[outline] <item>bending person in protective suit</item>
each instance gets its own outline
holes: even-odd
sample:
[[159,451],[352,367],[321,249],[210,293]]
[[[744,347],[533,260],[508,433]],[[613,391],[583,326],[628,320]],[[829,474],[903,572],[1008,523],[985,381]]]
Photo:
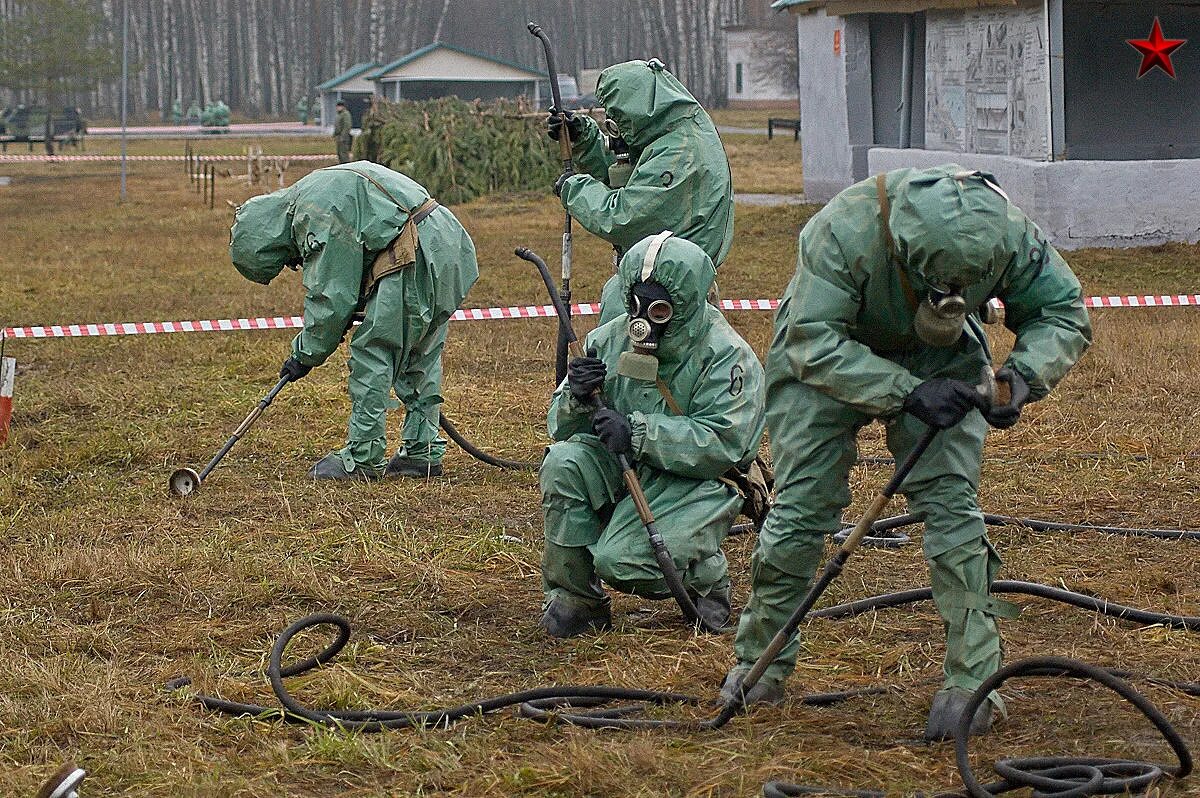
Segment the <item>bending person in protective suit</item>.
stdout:
[[[587,338],[588,356],[570,361],[567,378],[554,394],[547,419],[553,440],[540,469],[545,535],[542,571],[545,597],[541,627],[554,637],[568,637],[611,626],[609,600],[599,580],[621,591],[657,600],[670,597],[644,528],[623,483],[615,453],[624,453],[633,461],[667,547],[701,615],[719,627],[727,621],[730,609],[729,568],[720,547],[743,503],[737,491],[722,480],[723,474],[756,458],[764,426],[763,370],[751,348],[705,300],[716,270],[710,259],[699,247],[668,232],[635,244],[623,258],[618,273],[627,314],[596,329]],[[596,410],[591,397],[601,389],[608,408]]]
[[[279,376],[298,380],[328,359],[349,331],[353,320],[362,318],[349,344],[349,393],[352,401],[347,446],[319,461],[308,474],[315,479],[375,479],[385,475],[422,477],[441,475],[445,441],[438,434],[441,403],[442,354],[449,320],[479,275],[473,241],[452,213],[436,202],[422,186],[402,174],[370,162],[362,161],[316,170],[288,188],[250,199],[237,209],[229,253],[240,274],[255,282],[267,284],[286,266],[302,269],[306,292],[303,330],[293,339],[291,355],[284,363]],[[386,416],[392,388],[406,407],[402,449],[387,462]]]
[[[734,213],[732,183],[728,160],[712,119],[682,84],[658,60],[625,62],[608,67],[599,76],[596,95],[605,109],[607,136],[589,115],[572,114],[566,124],[579,174],[564,173],[554,185],[563,206],[584,228],[625,252],[642,238],[667,230],[698,245],[718,268],[723,263],[732,242]],[[616,275],[604,286],[600,324],[621,315],[624,307]],[[549,136],[558,141],[564,122],[554,113],[548,120]]]
[[[1001,561],[990,543],[976,498],[986,427],[1007,428],[1017,423],[1023,404],[1045,397],[1090,345],[1091,330],[1077,278],[1033,222],[1008,201],[991,176],[951,164],[926,170],[901,169],[847,188],[809,221],[800,235],[798,267],[781,303],[767,360],[768,406],[777,494],[752,557],[752,595],[740,621],[734,649],[738,662],[722,686],[722,698],[732,700],[740,681],[805,594],[821,557],[825,536],[836,531],[849,500],[848,474],[856,459],[856,432],[875,418],[885,423],[888,446],[899,462],[929,425],[942,430],[901,487],[912,512],[925,519],[924,552],[946,636],[943,688],[935,695],[926,730],[927,739],[948,739],[969,695],[1002,664],[997,617],[1016,617],[1016,607],[988,593]],[[1017,336],[1012,352],[996,378],[1012,387],[1009,404],[983,409],[974,385],[992,357],[978,318],[991,297],[1005,302],[1005,326]],[[745,697],[748,703],[782,701],[784,679],[794,670],[799,644],[794,638]],[[996,695],[972,719],[975,734],[988,730]]]

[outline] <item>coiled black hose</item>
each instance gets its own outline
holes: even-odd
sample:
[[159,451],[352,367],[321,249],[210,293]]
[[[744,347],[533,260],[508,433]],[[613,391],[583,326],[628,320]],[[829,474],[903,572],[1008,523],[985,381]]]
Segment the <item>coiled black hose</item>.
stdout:
[[[306,707],[294,698],[283,683],[285,678],[302,674],[331,661],[350,640],[351,628],[348,620],[338,615],[322,613],[307,616],[289,625],[276,640],[270,652],[267,673],[272,689],[282,708],[270,708],[252,704],[229,701],[212,696],[197,694],[193,698],[207,709],[227,714],[302,723],[314,723],[363,732],[376,732],[391,729],[448,725],[463,718],[489,713],[505,707],[533,701],[559,700],[582,706],[595,706],[616,700],[640,701],[639,708],[645,704],[698,703],[696,698],[667,692],[622,688],[582,686],[556,686],[517,692],[449,708],[428,711],[342,710],[323,710]],[[315,656],[284,667],[282,661],[287,648],[295,636],[306,629],[319,626],[335,626],[338,633],[333,642]],[[180,677],[165,685],[169,691],[178,690],[192,683],[189,677]]]
[[508,470],[537,471],[540,467],[540,462],[533,462],[512,460],[491,455],[483,451],[462,435],[451,421],[442,413],[440,417],[440,425],[449,438],[474,458],[486,464]]
[[[1180,779],[1192,773],[1193,761],[1186,743],[1162,713],[1132,686],[1110,670],[1069,658],[1045,656],[1025,659],[1002,668],[980,685],[964,708],[955,732],[956,763],[967,795],[973,798],[990,798],[1014,790],[1033,789],[1032,798],[1083,798],[1094,795],[1145,794],[1164,778]],[[1000,759],[993,766],[1002,780],[985,785],[979,783],[971,766],[968,748],[971,721],[976,711],[993,691],[1009,680],[1020,676],[1082,678],[1100,683],[1134,705],[1156,728],[1171,748],[1178,761],[1174,766],[1135,760],[1088,757],[1045,757]],[[796,796],[820,794],[864,798],[886,798],[886,793],[879,791],[834,788],[769,781],[762,790],[763,798],[792,798]],[[962,798],[963,792],[943,792],[933,798]]]
[[[488,713],[507,706],[518,706],[521,716],[540,721],[556,720],[587,728],[702,730],[714,730],[728,721],[720,715],[708,719],[684,720],[629,717],[645,709],[645,705],[679,704],[700,706],[701,698],[666,692],[612,687],[565,686],[541,688],[499,696],[452,708],[420,712],[316,710],[301,706],[286,689],[282,679],[303,673],[332,660],[350,639],[349,621],[332,614],[315,614],[301,619],[285,629],[272,647],[267,672],[273,690],[283,709],[227,701],[213,696],[197,694],[193,698],[207,709],[224,713],[313,722],[365,731],[447,724],[468,716]],[[1158,623],[1200,632],[1200,618],[1138,610],[1054,587],[1032,583],[996,581],[992,588],[997,592],[1017,592],[1066,603],[1117,618],[1151,624]],[[331,624],[339,629],[336,639],[319,654],[285,668],[282,663],[285,650],[295,635],[306,628]],[[878,596],[812,613],[825,618],[841,618],[883,607],[891,607],[931,598],[931,591],[927,588]],[[885,693],[885,686],[803,696],[800,704],[823,706],[860,696]],[[167,688],[173,691],[191,683],[186,676],[168,683]],[[612,707],[607,704],[616,700],[641,702],[637,705]],[[1200,693],[1200,686],[1184,682],[1182,689]],[[1180,686],[1165,680],[1152,681],[1172,688]],[[1018,585],[1020,589],[1000,589]]]

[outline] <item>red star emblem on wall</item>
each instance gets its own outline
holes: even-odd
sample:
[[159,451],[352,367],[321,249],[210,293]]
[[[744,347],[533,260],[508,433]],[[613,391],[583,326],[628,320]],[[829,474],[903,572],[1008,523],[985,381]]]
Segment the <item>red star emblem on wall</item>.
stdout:
[[1139,79],[1156,67],[1160,68],[1174,80],[1176,76],[1170,54],[1187,43],[1187,39],[1166,39],[1163,34],[1161,24],[1156,16],[1148,39],[1140,40],[1131,39],[1126,42],[1142,53],[1142,60],[1138,75]]

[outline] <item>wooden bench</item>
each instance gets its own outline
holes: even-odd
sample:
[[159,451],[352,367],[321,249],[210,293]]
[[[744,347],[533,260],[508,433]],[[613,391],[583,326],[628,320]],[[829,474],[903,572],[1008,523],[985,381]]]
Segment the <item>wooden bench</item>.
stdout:
[[776,127],[793,130],[794,134],[794,140],[798,142],[801,123],[800,119],[774,118],[768,118],[768,140],[772,139]]

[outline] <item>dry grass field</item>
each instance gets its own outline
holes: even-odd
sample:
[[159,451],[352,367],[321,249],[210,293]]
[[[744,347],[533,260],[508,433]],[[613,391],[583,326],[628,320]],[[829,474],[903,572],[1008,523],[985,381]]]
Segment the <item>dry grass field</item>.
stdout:
[[[195,497],[169,498],[165,479],[177,465],[201,466],[273,381],[292,333],[279,331],[8,342],[19,365],[12,435],[0,463],[0,795],[28,795],[65,759],[89,769],[83,796],[754,796],[769,778],[890,790],[895,795],[956,786],[952,747],[917,744],[942,655],[940,623],[929,605],[810,625],[792,694],[866,685],[890,685],[890,692],[823,709],[789,705],[753,713],[710,735],[593,732],[537,724],[503,713],[442,729],[363,735],[213,715],[162,688],[170,678],[189,673],[200,690],[273,704],[262,670],[275,633],[303,614],[329,610],[351,618],[356,634],[340,660],[293,683],[303,700],[328,707],[428,708],[551,683],[641,686],[709,696],[731,662],[730,637],[698,637],[681,627],[673,605],[617,596],[611,634],[553,643],[537,631],[541,521],[535,476],[497,471],[451,448],[443,479],[348,486],[313,485],[303,476],[311,463],[341,444],[347,410],[343,354],[286,391]],[[128,203],[118,205],[115,164],[0,165],[13,182],[0,190],[0,325],[289,315],[300,308],[300,280],[288,272],[269,288],[246,283],[227,262],[228,208],[250,192],[221,179],[216,210],[203,209],[177,164],[133,164]],[[1097,311],[1095,346],[1053,397],[1030,408],[1022,425],[989,439],[981,501],[988,511],[1077,522],[1200,528],[1195,372],[1200,363],[1200,310]],[[511,457],[536,458],[545,442],[544,412],[551,385],[551,323],[540,321],[455,322],[446,353],[446,414],[484,448]],[[1004,576],[1059,585],[1149,609],[1195,614],[1200,603],[1200,551],[1195,544],[1110,536],[1043,534],[1003,527],[992,534],[1006,561]],[[1011,716],[975,746],[979,763],[1024,752],[1167,758],[1146,722],[1101,689],[1038,679],[1007,687]],[[1121,623],[1028,598],[1023,619],[1003,623],[1009,660],[1049,652],[1175,679],[1197,679],[1200,641],[1186,632]],[[528,244],[555,262],[560,214],[551,196],[491,197],[454,209],[476,239],[482,276],[466,305],[542,303],[537,277],[511,250]],[[738,208],[736,244],[720,279],[726,297],[777,297],[793,271],[796,232],[815,207]],[[1200,290],[1200,246],[1167,246],[1131,251],[1084,251],[1069,255],[1090,294],[1171,293]],[[828,603],[926,583],[919,544],[895,552],[865,551],[831,589]],[[594,298],[608,273],[608,246],[582,233],[577,237],[576,298]],[[1190,742],[1200,741],[1200,699],[1145,687]],[[751,535],[728,541],[738,606],[746,600]],[[736,313],[730,320],[762,354],[770,337],[769,313]],[[855,468],[855,514],[887,477],[887,467]],[[879,428],[867,429],[862,452],[882,453]],[[1200,780],[1190,779],[1168,794],[1200,794]],[[737,177],[743,191],[757,179],[753,165]],[[269,141],[267,152],[302,143]]]

